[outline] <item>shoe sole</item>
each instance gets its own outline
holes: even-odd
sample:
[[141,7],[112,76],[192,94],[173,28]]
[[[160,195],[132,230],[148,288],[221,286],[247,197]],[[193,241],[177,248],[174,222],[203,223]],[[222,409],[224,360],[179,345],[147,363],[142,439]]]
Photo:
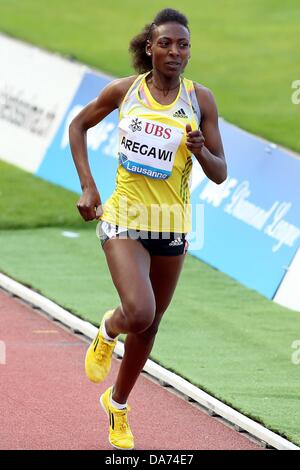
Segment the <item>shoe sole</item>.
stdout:
[[100,381],[95,379],[92,377],[88,375],[87,370],[88,366],[87,368],[87,355],[89,350],[88,350],[85,357],[85,374],[88,379],[89,380],[93,383],[99,384],[99,383],[103,382],[102,378]]
[[[116,446],[110,441],[110,436],[109,438],[109,442],[111,446],[118,450],[125,450],[123,451],[129,450],[133,450],[134,448],[135,447],[128,448],[124,448]],[[109,419],[109,416],[107,412],[106,408],[102,400],[102,395],[100,398],[100,404],[107,416]]]
[[[100,379],[95,379],[89,376],[87,372],[87,357],[90,350],[90,348],[92,348],[96,339],[97,339],[98,335],[97,333],[97,335],[92,342],[89,347],[86,353],[85,358],[85,373],[87,378],[93,383],[99,384],[103,382],[107,377],[109,375],[110,369],[107,373],[105,377]],[[111,360],[112,360],[115,348],[117,344],[117,342],[116,341],[113,352]]]
[[88,375],[87,370],[88,369],[87,364],[87,357],[89,350],[94,342],[95,341],[93,341],[86,353],[85,360],[85,374],[88,379],[93,383],[98,384],[102,383],[107,377],[110,371],[108,371],[107,375],[103,378],[99,379],[95,379],[94,377]]

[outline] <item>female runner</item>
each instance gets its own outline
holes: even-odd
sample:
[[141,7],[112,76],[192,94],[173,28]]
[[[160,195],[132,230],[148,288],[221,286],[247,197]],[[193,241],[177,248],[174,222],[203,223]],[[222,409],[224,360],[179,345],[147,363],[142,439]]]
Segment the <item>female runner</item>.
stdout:
[[[193,163],[192,154],[208,177],[218,185],[226,179],[227,172],[223,148],[218,126],[218,114],[213,95],[207,88],[181,76],[190,58],[190,34],[187,18],[179,12],[168,8],[159,12],[151,24],[146,25],[142,32],[131,40],[130,47],[137,75],[115,80],[105,87],[99,96],[82,110],[70,125],[70,145],[83,192],[76,206],[85,221],[100,219],[100,238],[112,279],[120,298],[120,305],[104,314],[97,336],[88,349],[85,360],[86,374],[92,382],[100,383],[105,379],[110,369],[112,355],[119,333],[126,334],[125,351],[115,383],[102,394],[100,400],[102,406],[109,417],[109,441],[116,449],[133,449],[134,439],[128,420],[128,397],[151,351],[160,322],[171,301],[183,264],[187,247],[186,235],[191,229],[189,182]],[[115,190],[104,206],[89,167],[86,142],[86,131],[98,123],[116,108],[119,108],[119,160]]]

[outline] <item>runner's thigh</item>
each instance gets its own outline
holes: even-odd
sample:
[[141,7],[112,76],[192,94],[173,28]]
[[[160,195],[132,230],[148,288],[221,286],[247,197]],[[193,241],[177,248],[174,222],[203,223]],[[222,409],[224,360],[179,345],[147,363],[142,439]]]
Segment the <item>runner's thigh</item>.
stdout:
[[156,315],[159,316],[168,308],[174,293],[186,255],[173,256],[151,256],[150,277],[156,303]]
[[117,290],[122,304],[123,310],[130,315],[130,312],[155,312],[155,299],[149,275],[151,258],[149,254],[145,248],[136,240],[128,238],[124,239],[120,238],[113,238],[108,240],[104,243],[103,247],[112,279]]

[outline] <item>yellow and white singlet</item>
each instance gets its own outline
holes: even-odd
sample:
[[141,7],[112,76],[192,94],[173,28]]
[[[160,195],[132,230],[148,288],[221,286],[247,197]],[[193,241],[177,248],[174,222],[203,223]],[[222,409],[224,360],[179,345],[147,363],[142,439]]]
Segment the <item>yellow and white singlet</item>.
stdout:
[[119,118],[119,163],[116,176],[116,187],[113,193],[103,206],[104,211],[100,219],[119,226],[145,231],[186,233],[191,231],[190,185],[192,166],[192,154],[185,145],[186,139],[186,124],[190,124],[193,130],[199,129],[200,120],[200,111],[192,80],[181,77],[178,94],[174,102],[168,105],[162,105],[153,98],[148,88],[146,81],[147,72],[138,76],[129,89],[120,107]]

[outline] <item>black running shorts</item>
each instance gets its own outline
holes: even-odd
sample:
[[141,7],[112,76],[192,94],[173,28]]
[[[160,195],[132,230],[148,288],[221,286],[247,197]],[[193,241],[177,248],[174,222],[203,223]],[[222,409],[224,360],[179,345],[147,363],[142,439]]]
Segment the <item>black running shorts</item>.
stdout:
[[141,243],[150,255],[169,256],[178,256],[186,253],[188,248],[188,242],[186,239],[186,234],[182,233],[175,233],[143,231],[141,230],[129,229],[115,225],[105,221],[100,221],[97,230],[97,234],[100,240],[102,247],[107,240],[113,238],[129,238],[134,239]]

